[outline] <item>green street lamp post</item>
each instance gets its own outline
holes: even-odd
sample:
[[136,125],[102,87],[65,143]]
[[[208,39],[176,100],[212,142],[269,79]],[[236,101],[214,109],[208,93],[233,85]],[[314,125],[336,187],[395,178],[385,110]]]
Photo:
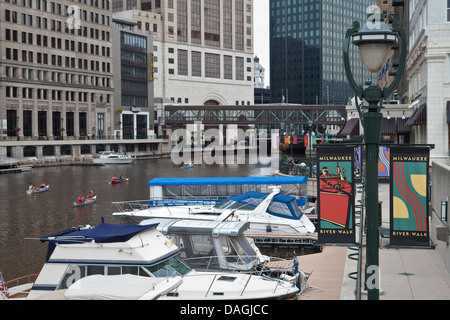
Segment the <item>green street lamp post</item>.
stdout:
[[[348,81],[356,96],[356,105],[364,130],[364,136],[366,152],[366,174],[365,179],[367,232],[366,237],[366,252],[365,281],[369,300],[379,300],[379,264],[378,203],[378,171],[377,166],[382,120],[382,115],[380,111],[383,107],[382,100],[389,97],[397,85],[405,69],[406,51],[406,39],[404,30],[399,25],[398,21],[394,20],[391,28],[372,15],[364,26],[360,28],[360,23],[355,21],[352,28],[347,30],[343,44],[343,57],[345,70]],[[398,70],[396,75],[390,86],[386,88],[381,88],[370,82],[366,82],[365,86],[357,85],[351,71],[349,59],[349,48],[350,40],[359,48],[360,58],[367,69],[373,73],[378,72],[384,65],[394,44],[398,42],[398,35],[401,39],[401,52]],[[368,106],[361,106],[368,110],[362,112],[357,98],[368,101]]]

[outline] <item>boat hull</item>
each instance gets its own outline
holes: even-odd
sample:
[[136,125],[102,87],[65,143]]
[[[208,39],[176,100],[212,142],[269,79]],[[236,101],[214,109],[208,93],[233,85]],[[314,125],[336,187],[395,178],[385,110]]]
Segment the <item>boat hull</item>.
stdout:
[[96,201],[96,196],[95,196],[90,200],[88,199],[80,203],[79,203],[75,201],[73,202],[73,206],[76,207],[84,206],[94,204]]
[[133,160],[132,158],[124,159],[102,159],[98,158],[93,160],[94,163],[103,164],[131,164]]
[[29,191],[31,190],[26,190],[27,194],[31,194],[44,192],[49,190],[49,185],[46,185],[45,188],[41,188],[37,190]]

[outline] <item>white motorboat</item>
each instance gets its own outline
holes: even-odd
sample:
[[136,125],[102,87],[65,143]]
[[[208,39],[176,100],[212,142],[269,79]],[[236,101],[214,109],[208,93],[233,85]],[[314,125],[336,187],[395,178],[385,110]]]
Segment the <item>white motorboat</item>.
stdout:
[[315,232],[315,226],[306,215],[302,213],[296,202],[296,198],[285,194],[280,194],[280,188],[274,188],[270,194],[251,191],[238,196],[232,196],[215,205],[207,206],[202,205],[198,206],[172,206],[150,207],[143,209],[136,209],[128,211],[124,208],[117,206],[121,211],[113,213],[113,216],[128,218],[135,222],[139,222],[145,219],[155,218],[178,219],[209,220],[208,221],[231,219],[250,222],[249,232],[266,232],[271,231],[297,233],[305,234]]
[[242,273],[218,272],[202,272],[193,270],[179,259],[180,250],[175,244],[156,229],[157,224],[138,225],[132,224],[112,224],[102,223],[95,227],[74,228],[39,238],[43,241],[49,241],[46,261],[27,295],[27,299],[43,299],[61,292],[60,298],[65,299],[163,299],[170,300],[179,299],[183,300],[208,299],[214,300],[223,299],[285,299],[295,297],[299,291],[294,282],[271,278],[267,276]]
[[132,163],[133,159],[130,155],[124,155],[118,154],[113,151],[102,151],[104,152],[100,152],[100,154],[99,158],[94,158],[93,162],[95,163],[108,164],[128,164]]

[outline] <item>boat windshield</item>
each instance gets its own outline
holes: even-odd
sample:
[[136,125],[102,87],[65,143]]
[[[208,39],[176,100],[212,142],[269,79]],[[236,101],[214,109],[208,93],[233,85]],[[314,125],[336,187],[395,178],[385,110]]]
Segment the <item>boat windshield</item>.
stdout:
[[224,200],[220,202],[215,205],[214,204],[214,208],[219,209],[225,209],[232,204],[236,202],[235,201],[227,199],[224,199]]
[[152,266],[146,266],[145,268],[150,272],[156,277],[165,277],[182,276],[190,272],[191,268],[189,267],[176,257],[172,257],[160,263]]
[[254,210],[255,208],[255,206],[250,204],[248,204],[241,202],[228,199],[226,199],[215,205],[214,206],[215,209],[219,209],[223,210],[228,209],[250,210]]

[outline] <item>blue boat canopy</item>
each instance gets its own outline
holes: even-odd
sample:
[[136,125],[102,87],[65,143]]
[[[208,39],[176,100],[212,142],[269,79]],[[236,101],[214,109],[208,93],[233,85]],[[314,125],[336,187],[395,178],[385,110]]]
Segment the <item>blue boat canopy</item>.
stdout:
[[93,240],[97,243],[125,242],[137,234],[148,229],[156,227],[158,223],[147,225],[123,224],[109,224],[103,222],[97,226],[89,229],[81,230],[74,228],[66,230],[46,236],[42,236],[40,239],[42,242],[47,241],[55,243],[65,243],[88,242]]
[[305,184],[309,179],[305,176],[271,176],[269,177],[203,177],[181,178],[155,178],[149,181],[148,185],[151,186],[176,185],[255,185],[266,184],[270,185],[293,184]]
[[[298,220],[303,214],[297,204],[295,197],[290,196],[285,194],[277,194],[272,200],[267,210],[269,214],[280,217],[294,220]],[[229,197],[228,199],[241,203],[246,203],[244,204],[250,205],[256,208],[270,193],[263,193],[252,191],[250,191],[243,194],[236,196]]]

